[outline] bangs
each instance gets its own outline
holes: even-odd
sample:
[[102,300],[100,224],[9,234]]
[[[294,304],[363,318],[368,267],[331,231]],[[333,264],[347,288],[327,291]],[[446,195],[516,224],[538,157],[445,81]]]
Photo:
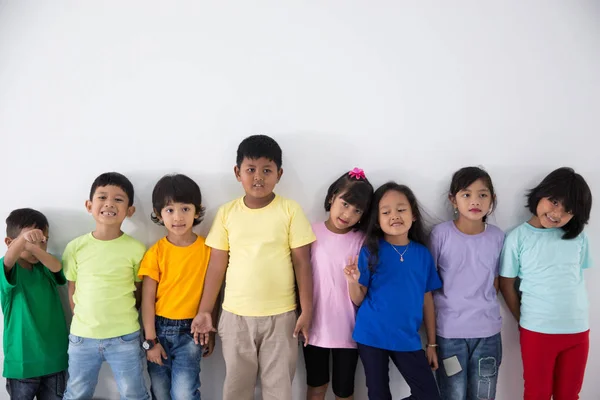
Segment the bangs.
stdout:
[[365,212],[369,209],[372,193],[370,185],[365,184],[361,184],[361,182],[356,182],[348,187],[348,189],[338,196],[351,205],[364,212]]
[[591,201],[591,193],[586,183],[579,180],[576,176],[572,176],[560,181],[551,181],[539,188],[538,196],[541,198],[545,197],[561,203],[566,212],[576,215],[583,216],[589,213],[589,204]]

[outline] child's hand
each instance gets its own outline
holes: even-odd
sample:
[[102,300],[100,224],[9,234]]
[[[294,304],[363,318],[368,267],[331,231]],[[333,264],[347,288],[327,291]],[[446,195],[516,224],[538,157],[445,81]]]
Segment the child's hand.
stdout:
[[360,276],[360,272],[358,268],[358,256],[353,256],[355,257],[350,257],[348,261],[348,265],[344,268],[344,272],[347,282],[357,284],[359,280]]
[[209,339],[208,343],[204,345],[203,350],[203,357],[209,357],[213,352],[215,345],[215,334],[216,333],[213,332],[209,333]]
[[428,346],[426,351],[426,355],[428,360],[428,362],[432,369],[434,371],[438,369],[438,363],[437,348],[435,347],[430,347]]
[[309,334],[311,322],[311,317],[306,314],[307,313],[302,312],[299,317],[297,321],[295,329],[293,335],[294,338],[297,338],[299,333],[304,337],[304,348],[309,344]]
[[217,332],[213,325],[212,318],[211,314],[207,312],[199,312],[194,318],[191,325],[191,332],[193,336],[195,344],[199,344],[203,346],[208,344],[210,340],[210,333]]
[[30,245],[34,245],[39,247],[41,244],[46,242],[46,238],[43,233],[42,230],[38,229],[32,229],[22,233],[23,238],[26,242],[26,247]]
[[161,366],[163,365],[162,359],[166,359],[168,358],[166,353],[164,349],[160,343],[157,343],[154,347],[146,352],[147,358],[148,361],[152,362]]

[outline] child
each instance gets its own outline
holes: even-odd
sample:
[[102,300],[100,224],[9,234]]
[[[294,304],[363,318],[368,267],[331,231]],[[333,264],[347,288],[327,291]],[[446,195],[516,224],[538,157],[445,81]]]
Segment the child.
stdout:
[[62,399],[65,383],[67,364],[67,329],[63,310],[57,287],[66,284],[60,261],[46,252],[49,225],[45,216],[37,210],[25,208],[12,211],[6,220],[7,229],[5,243],[9,249],[1,260],[4,269],[0,283],[0,293],[4,323],[3,345],[4,355],[4,363],[3,376],[8,380],[6,385],[10,398],[20,400],[32,400],[36,398],[45,400]]
[[133,198],[134,194],[133,186],[127,178],[119,173],[109,172],[98,176],[92,185],[89,198],[86,202],[86,208],[96,221],[95,230],[70,242],[63,253],[63,264],[68,284],[71,307],[74,313],[69,338],[69,377],[64,400],[91,399],[97,383],[99,370],[104,360],[108,362],[113,372],[121,397],[130,400],[149,399],[143,376],[143,352],[141,346],[136,298],[140,297],[141,285],[137,276],[139,265],[145,251],[145,245],[121,231],[122,221],[134,214]]
[[[364,367],[369,400],[391,400],[388,365],[390,357],[411,389],[411,396],[406,399],[431,400],[439,399],[438,389],[430,367],[437,369],[434,304],[431,291],[442,287],[432,257],[424,244],[426,237],[420,211],[414,194],[408,187],[390,182],[380,187],[374,194],[365,243],[358,258],[354,257],[344,271],[346,276],[352,301],[359,306],[353,338],[358,344],[358,351]],[[424,320],[427,333],[427,352],[423,351],[418,330]]]
[[436,312],[437,340],[442,361],[437,372],[437,380],[443,400],[461,400],[494,399],[496,395],[497,373],[502,358],[500,309],[497,297],[499,260],[505,234],[498,227],[486,223],[487,217],[493,210],[496,200],[493,184],[488,173],[477,167],[467,167],[459,170],[453,175],[450,187],[449,198],[454,208],[456,219],[438,225],[433,229],[430,239],[430,249],[443,284],[443,288],[433,293]]
[[368,210],[373,192],[373,188],[361,169],[355,168],[339,177],[329,188],[325,200],[325,210],[329,212],[328,221],[315,223],[312,227],[317,239],[311,246],[311,257],[313,276],[313,321],[311,329],[311,344],[303,348],[307,375],[307,400],[324,400],[329,381],[329,366],[330,352],[333,359],[333,391],[337,399],[351,399],[354,391],[354,380],[358,357],[355,343],[352,339],[356,310],[350,298],[346,281],[341,273],[349,256],[358,254],[364,239],[364,211]]
[[[527,206],[532,215],[528,222],[522,224],[507,235],[501,258],[501,289],[507,305],[519,324],[521,348],[524,371],[524,400],[577,399],[583,383],[589,348],[589,308],[583,271],[592,265],[589,250],[588,238],[583,230],[589,219],[592,205],[592,194],[583,177],[569,168],[559,168],[544,178],[540,184],[529,192]],[[521,302],[515,286],[517,276],[520,280]]]
[[[200,300],[210,253],[202,237],[196,235],[191,229],[202,221],[204,213],[200,188],[194,181],[185,175],[166,175],[157,182],[152,194],[153,212],[151,218],[154,222],[166,227],[168,235],[160,240],[147,251],[142,261],[138,276],[143,279],[142,305],[145,339],[143,346],[146,351],[153,398],[157,400],[200,400],[200,362],[203,350],[201,346],[197,345],[190,334],[192,318],[196,315]],[[210,336],[207,356],[211,354],[214,344],[214,335]]]
[[[275,194],[273,190],[283,174],[281,148],[271,137],[256,134],[240,142],[237,153],[237,164],[234,169],[237,180],[242,183],[246,195],[220,207],[206,241],[212,249],[201,304],[192,326],[195,338],[204,344],[210,331],[214,331],[211,315],[225,275],[226,281],[222,314],[218,325],[226,368],[223,400],[253,400],[256,380],[260,376],[263,400],[292,400],[291,390],[297,361],[298,345],[297,335],[300,331],[308,344],[312,309],[312,282],[310,258],[310,245],[315,239],[310,224],[297,203]],[[297,319],[295,283],[297,283],[302,312]]]

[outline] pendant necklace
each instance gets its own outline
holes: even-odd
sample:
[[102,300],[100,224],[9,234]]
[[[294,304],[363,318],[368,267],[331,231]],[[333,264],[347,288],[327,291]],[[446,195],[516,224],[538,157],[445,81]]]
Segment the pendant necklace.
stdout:
[[402,253],[399,252],[394,245],[390,243],[392,247],[400,257],[400,262],[404,262],[404,260],[403,256],[406,252],[408,249],[410,245],[410,241]]

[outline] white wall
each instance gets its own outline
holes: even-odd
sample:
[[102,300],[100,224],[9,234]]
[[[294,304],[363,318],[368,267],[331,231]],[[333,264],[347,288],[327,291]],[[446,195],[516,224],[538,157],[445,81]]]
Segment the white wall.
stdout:
[[[165,232],[149,221],[151,188],[162,174],[175,171],[188,174],[200,182],[209,212],[198,232],[206,234],[218,205],[243,193],[232,173],[237,143],[250,133],[268,133],[277,139],[284,150],[284,175],[277,192],[298,200],[312,219],[323,219],[322,199],[330,182],[344,171],[360,165],[376,185],[393,178],[411,186],[432,216],[450,217],[443,195],[453,170],[466,165],[484,165],[492,175],[500,198],[494,221],[505,230],[525,220],[524,192],[557,166],[571,165],[584,175],[599,200],[600,180],[596,148],[600,115],[600,3],[593,1],[557,1],[451,2],[371,1],[292,1],[66,2],[0,1],[0,147],[2,154],[0,217],[3,221],[11,209],[28,206],[43,210],[51,222],[51,250],[59,254],[69,240],[92,229],[93,221],[82,206],[95,176],[114,169],[128,175],[135,185],[137,213],[123,229],[150,245]],[[522,399],[522,373],[516,326],[504,308],[504,354],[497,400]],[[595,312],[600,293],[591,290],[591,351],[582,400],[600,399],[600,316]],[[219,348],[215,356],[202,362],[203,400],[220,400],[224,367]],[[103,369],[97,398],[119,398],[108,369]],[[588,230],[595,253],[600,253],[600,221],[595,211]],[[394,368],[392,372],[394,399],[405,397],[408,389]],[[300,360],[295,386],[295,399],[302,399],[305,374]],[[363,371],[359,368],[355,398],[366,399]],[[586,273],[589,289],[600,277],[597,268]]]

